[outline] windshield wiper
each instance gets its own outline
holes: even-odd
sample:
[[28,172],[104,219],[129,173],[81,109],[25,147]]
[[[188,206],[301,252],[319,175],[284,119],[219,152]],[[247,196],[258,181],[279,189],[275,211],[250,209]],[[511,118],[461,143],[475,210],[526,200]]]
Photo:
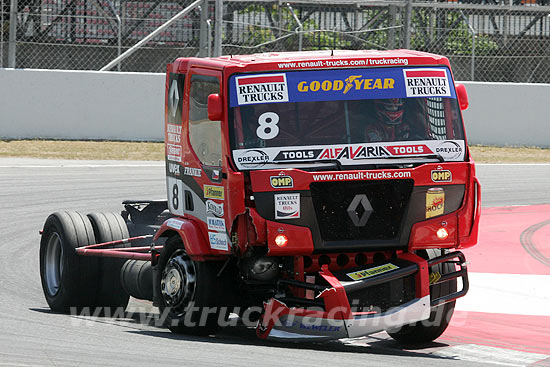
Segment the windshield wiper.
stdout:
[[[419,158],[436,159],[440,162],[445,162],[444,158],[438,154],[429,154],[431,155],[413,156],[387,156],[372,158],[365,158],[356,160],[348,166],[354,166],[364,164],[364,161],[370,161],[378,159],[396,159]],[[313,160],[291,161],[271,161],[266,164],[274,164],[278,165],[287,164],[300,164],[323,163],[332,163],[340,171],[344,170],[344,165],[337,159],[325,159],[321,160]],[[358,162],[361,161],[361,163]]]
[[[365,165],[371,165],[375,167],[383,167],[389,165],[397,165],[403,168],[409,165],[422,164],[425,162],[419,161],[406,161],[407,158],[417,158],[436,159],[441,163],[445,162],[444,158],[439,154],[432,154],[428,155],[417,156],[419,155],[411,156],[385,156],[373,158],[364,158],[355,160],[356,164],[351,164],[356,166]],[[406,160],[403,162],[383,162],[374,162],[378,160]]]

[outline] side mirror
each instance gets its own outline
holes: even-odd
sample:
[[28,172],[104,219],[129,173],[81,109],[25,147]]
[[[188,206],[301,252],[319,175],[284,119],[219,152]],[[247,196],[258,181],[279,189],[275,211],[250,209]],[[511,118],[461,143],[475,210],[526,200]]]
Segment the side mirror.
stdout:
[[469,104],[468,97],[465,86],[459,83],[455,85],[456,89],[457,96],[459,104],[461,110],[465,110],[468,108]]
[[221,96],[218,94],[210,94],[208,97],[207,107],[209,120],[214,121],[220,121],[222,118],[223,109]]

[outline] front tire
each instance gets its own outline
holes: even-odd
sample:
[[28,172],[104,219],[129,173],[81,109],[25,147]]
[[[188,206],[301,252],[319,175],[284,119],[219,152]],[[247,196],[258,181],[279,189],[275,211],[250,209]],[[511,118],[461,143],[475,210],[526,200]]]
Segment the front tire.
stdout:
[[[436,339],[441,336],[448,326],[453,315],[456,301],[452,301],[432,308],[429,319],[415,323],[410,325],[406,325],[395,331],[388,331],[388,334],[395,340],[401,343],[406,344],[427,343]],[[457,280],[454,279],[431,287],[430,294],[432,300],[457,291]],[[444,274],[455,271],[455,264],[447,263],[442,263],[431,267],[431,272],[437,272]],[[444,250],[438,250],[428,249],[417,254],[426,259],[430,259],[444,254]]]
[[221,267],[219,262],[207,261],[194,261],[187,254],[180,237],[176,235],[167,240],[161,253],[157,266],[156,287],[156,298],[159,302],[160,315],[166,325],[172,332],[199,335],[205,335],[215,333],[219,328],[220,320],[224,318],[227,313],[227,307],[221,307],[223,290],[217,274]]

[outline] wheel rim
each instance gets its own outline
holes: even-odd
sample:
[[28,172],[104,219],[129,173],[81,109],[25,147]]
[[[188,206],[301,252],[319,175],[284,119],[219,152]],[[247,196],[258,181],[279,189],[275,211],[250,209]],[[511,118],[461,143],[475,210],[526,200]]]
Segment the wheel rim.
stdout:
[[172,313],[180,314],[184,313],[187,307],[194,298],[196,275],[194,263],[183,250],[177,250],[169,259],[165,267],[162,272],[161,280],[160,284],[161,292],[165,305],[171,308]]
[[45,260],[45,278],[46,288],[49,294],[52,296],[56,295],[59,291],[63,270],[63,250],[62,241],[58,233],[55,232],[49,237],[46,249]]

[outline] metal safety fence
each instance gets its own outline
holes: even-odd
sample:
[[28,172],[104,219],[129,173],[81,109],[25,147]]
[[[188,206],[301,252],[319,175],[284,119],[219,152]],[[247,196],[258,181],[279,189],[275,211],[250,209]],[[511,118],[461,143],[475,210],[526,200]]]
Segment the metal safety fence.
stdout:
[[[360,0],[259,1],[253,0],[149,1],[115,0],[1,0],[1,20],[0,67],[100,70],[119,56],[124,56],[109,70],[163,72],[167,63],[180,56],[214,56],[218,54],[243,54],[265,52],[330,49],[379,49],[410,48],[445,55],[451,60],[456,79],[481,81],[550,83],[550,0],[476,0],[464,1]],[[154,31],[154,38],[142,40]],[[189,11],[181,13],[187,7]]]

